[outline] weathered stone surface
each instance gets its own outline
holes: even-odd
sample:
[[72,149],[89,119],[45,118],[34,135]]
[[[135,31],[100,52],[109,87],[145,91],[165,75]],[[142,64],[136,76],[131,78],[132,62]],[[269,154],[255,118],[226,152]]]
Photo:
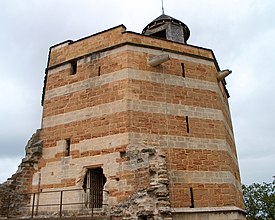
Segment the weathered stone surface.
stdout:
[[32,177],[42,153],[42,143],[40,139],[40,130],[36,130],[38,131],[34,134],[33,134],[31,138],[28,142],[25,149],[26,151],[26,155],[19,166],[17,172],[10,177],[7,181],[0,185],[0,217],[8,217],[21,216],[28,215],[30,208],[25,207],[30,204],[31,195],[32,189],[31,190],[32,182]]
[[[140,152],[148,154],[149,158],[148,171],[151,170],[151,166],[155,167],[154,168],[155,172],[150,172],[149,179],[149,187],[142,189],[138,192],[134,192],[130,198],[123,202],[111,208],[111,215],[120,216],[126,219],[125,216],[130,216],[130,219],[163,219],[171,214],[169,196],[169,192],[167,184],[168,180],[163,183],[163,178],[160,178],[160,176],[165,175],[167,176],[168,171],[163,169],[166,165],[165,155],[158,149],[141,149]],[[161,174],[158,173],[161,167]]]

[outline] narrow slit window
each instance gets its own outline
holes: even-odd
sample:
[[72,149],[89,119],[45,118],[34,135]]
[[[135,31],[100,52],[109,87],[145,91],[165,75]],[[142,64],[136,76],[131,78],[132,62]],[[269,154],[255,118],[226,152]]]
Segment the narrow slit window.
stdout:
[[73,60],[71,63],[71,75],[75,75],[77,72],[77,60]]
[[99,66],[98,69],[98,76],[102,75],[101,74],[101,66]]
[[120,153],[120,157],[123,158],[126,156],[126,151],[121,151]]
[[187,115],[186,118],[186,129],[188,134],[190,132],[189,127],[189,119]]
[[191,202],[190,208],[194,208],[194,200],[193,189],[191,186],[190,191],[190,204]]
[[66,139],[65,153],[65,156],[70,156],[71,146],[71,140],[70,139]]
[[185,67],[184,63],[181,63],[182,75],[183,78],[185,78]]

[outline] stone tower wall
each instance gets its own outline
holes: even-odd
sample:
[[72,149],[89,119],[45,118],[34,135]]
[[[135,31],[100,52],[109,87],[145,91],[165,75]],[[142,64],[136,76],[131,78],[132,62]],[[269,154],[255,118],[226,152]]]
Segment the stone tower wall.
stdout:
[[[211,50],[181,44],[145,36],[125,31],[124,25],[114,28],[75,42],[69,41],[51,48],[49,58],[43,102],[43,113],[41,139],[43,143],[43,153],[39,163],[38,171],[33,178],[33,191],[40,190],[44,191],[67,189],[81,189],[87,168],[102,167],[107,181],[104,188],[109,192],[104,196],[104,200],[113,213],[120,215],[124,212],[138,216],[150,216],[170,213],[171,209],[195,207],[224,207],[229,206],[243,208],[239,171],[226,90],[223,84],[217,80],[218,65]],[[148,66],[148,60],[154,56],[168,53],[170,60],[157,67]],[[53,194],[44,198],[40,196],[40,204],[44,201],[56,202],[57,196]],[[83,192],[73,193],[69,197],[77,201],[83,201]],[[66,156],[66,142],[70,140],[70,155]],[[72,75],[74,65],[78,65],[76,73]]]

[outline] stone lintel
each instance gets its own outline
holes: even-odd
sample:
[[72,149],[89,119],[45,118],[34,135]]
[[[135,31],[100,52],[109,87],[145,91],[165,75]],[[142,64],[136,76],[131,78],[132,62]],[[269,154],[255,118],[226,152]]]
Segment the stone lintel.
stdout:
[[217,212],[240,212],[244,214],[246,214],[245,210],[242,209],[235,206],[227,206],[223,207],[207,207],[189,208],[171,208],[171,212],[174,213],[200,213]]

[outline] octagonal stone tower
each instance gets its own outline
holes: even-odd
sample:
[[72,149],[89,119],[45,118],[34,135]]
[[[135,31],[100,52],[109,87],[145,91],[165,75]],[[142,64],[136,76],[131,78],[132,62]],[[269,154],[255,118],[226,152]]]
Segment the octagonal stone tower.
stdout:
[[37,193],[33,201],[38,207],[38,213],[49,214],[59,211],[60,206],[42,206],[48,204],[59,204],[62,197],[62,215],[74,215],[95,212],[121,219],[245,219],[238,164],[228,101],[229,96],[225,86],[224,78],[229,72],[220,70],[212,50],[186,44],[190,34],[188,27],[183,23],[167,15],[161,15],[147,26],[141,34],[126,31],[123,25],[118,26],[76,41],[66,41],[50,48],[42,102],[43,106],[43,114],[40,138],[43,142],[43,151],[33,176],[32,192]]

